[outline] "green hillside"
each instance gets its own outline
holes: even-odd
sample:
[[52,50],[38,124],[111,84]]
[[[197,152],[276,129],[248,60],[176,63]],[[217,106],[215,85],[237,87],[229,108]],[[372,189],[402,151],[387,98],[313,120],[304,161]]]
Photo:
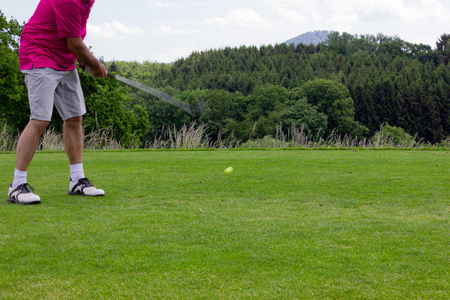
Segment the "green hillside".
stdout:
[[[304,125],[313,132],[321,131],[325,135],[338,128],[340,133],[371,137],[384,123],[405,129],[407,133],[432,143],[437,143],[450,135],[450,68],[448,64],[448,47],[438,50],[422,44],[412,44],[395,37],[376,35],[356,36],[334,32],[329,37],[326,43],[317,45],[290,45],[282,44],[262,46],[244,46],[237,48],[226,48],[194,53],[187,58],[178,60],[172,65],[162,65],[115,62],[114,67],[118,72],[148,85],[162,89],[192,103],[196,103],[201,95],[206,101],[209,109],[200,121],[212,124],[211,132],[217,134],[219,128],[234,132],[241,139],[248,139],[256,122],[256,137],[275,134],[277,124],[282,124],[286,130],[291,124]],[[156,128],[168,123],[178,125],[182,122],[192,121],[189,116],[181,117],[173,109],[160,104],[147,95],[138,92],[131,94],[135,102],[148,107],[151,122]],[[442,35],[443,43],[448,40],[448,35]],[[317,99],[318,95],[323,95],[322,99]],[[163,115],[163,120],[157,120]]]

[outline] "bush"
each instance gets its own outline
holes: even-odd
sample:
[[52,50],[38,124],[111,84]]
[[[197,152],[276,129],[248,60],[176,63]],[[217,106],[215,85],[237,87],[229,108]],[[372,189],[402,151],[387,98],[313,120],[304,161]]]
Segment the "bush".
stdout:
[[407,133],[406,133],[404,129],[387,124],[381,126],[379,132],[378,130],[371,139],[372,143],[378,147],[413,147],[417,142],[414,137]]

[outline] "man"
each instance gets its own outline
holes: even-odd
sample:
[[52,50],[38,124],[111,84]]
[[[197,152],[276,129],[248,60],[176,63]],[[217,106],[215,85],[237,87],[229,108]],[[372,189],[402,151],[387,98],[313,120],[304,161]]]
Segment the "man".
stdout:
[[27,183],[27,170],[32,159],[40,137],[50,122],[54,104],[63,120],[63,138],[66,152],[69,158],[70,168],[69,195],[104,196],[104,191],[96,188],[92,184],[84,175],[82,160],[83,149],[82,130],[82,117],[86,112],[85,104],[78,74],[75,65],[76,60],[90,68],[94,77],[107,77],[106,67],[94,57],[86,46],[83,41],[86,34],[86,24],[94,1],[86,0],[41,0],[34,14],[24,28],[21,38],[19,53],[20,69],[25,75],[25,82],[27,87],[31,113],[29,122],[18,140],[14,180],[10,186],[7,201],[19,204],[37,204],[42,203],[40,197],[33,193],[34,189]]

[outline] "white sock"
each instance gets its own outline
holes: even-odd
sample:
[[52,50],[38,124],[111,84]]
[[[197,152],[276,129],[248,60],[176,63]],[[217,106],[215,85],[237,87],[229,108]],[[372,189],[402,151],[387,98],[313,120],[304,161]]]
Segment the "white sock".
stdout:
[[12,187],[14,188],[22,184],[27,183],[27,171],[22,171],[15,169],[14,178],[14,182],[13,180]]
[[73,182],[77,182],[79,179],[84,178],[85,178],[83,169],[83,165],[81,162],[80,164],[76,164],[70,165],[71,181]]

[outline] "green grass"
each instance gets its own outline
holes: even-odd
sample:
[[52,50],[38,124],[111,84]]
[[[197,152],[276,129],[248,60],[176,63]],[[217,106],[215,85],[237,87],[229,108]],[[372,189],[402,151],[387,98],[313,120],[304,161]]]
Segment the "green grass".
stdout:
[[[38,152],[29,170],[29,181],[43,201],[42,205],[22,206],[6,203],[6,192],[13,175],[15,155],[11,153],[0,153],[0,184],[4,197],[0,204],[0,299],[294,299],[450,299],[449,237],[450,155],[449,151],[369,150],[358,151],[344,150],[220,150],[212,151],[94,151],[85,153],[85,171],[98,187],[105,189],[107,196],[103,198],[86,198],[67,195],[69,169],[65,152]],[[233,173],[224,176],[223,170],[229,166],[235,167]]]

